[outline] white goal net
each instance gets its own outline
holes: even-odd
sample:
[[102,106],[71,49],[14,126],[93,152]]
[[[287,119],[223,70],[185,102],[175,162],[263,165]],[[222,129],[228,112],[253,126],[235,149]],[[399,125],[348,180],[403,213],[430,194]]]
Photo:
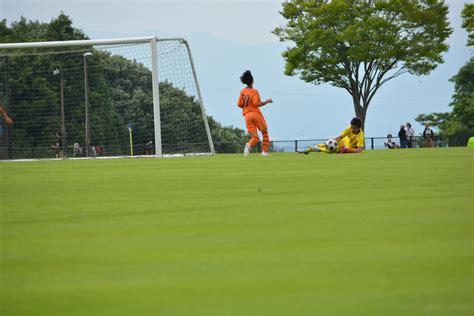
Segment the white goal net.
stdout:
[[153,156],[213,154],[214,149],[189,45],[184,39],[160,39],[150,37],[146,38],[5,44],[0,44],[0,103],[14,122],[10,126],[0,118],[0,159],[23,159],[146,155]]

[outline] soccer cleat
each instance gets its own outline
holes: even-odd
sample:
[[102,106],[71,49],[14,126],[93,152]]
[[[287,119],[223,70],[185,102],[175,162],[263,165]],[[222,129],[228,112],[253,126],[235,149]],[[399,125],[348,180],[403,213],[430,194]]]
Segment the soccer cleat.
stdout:
[[244,152],[243,153],[244,157],[247,157],[249,154],[250,153],[250,149],[251,149],[249,144],[247,143],[246,143],[244,148]]
[[269,155],[269,153],[268,152],[264,152],[263,150],[262,155],[264,157],[268,157]]
[[307,147],[309,148],[302,149],[298,149],[297,151],[298,153],[307,155],[308,154],[312,151],[311,147]]

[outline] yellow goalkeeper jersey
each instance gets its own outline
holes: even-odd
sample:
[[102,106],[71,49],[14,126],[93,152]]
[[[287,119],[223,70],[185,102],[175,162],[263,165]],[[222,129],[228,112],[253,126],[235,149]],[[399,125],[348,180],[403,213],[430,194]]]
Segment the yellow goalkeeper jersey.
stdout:
[[338,143],[339,147],[343,146],[352,148],[365,147],[365,144],[364,133],[362,129],[360,129],[359,133],[355,134],[352,131],[351,125],[350,127],[349,125],[341,134],[342,138]]

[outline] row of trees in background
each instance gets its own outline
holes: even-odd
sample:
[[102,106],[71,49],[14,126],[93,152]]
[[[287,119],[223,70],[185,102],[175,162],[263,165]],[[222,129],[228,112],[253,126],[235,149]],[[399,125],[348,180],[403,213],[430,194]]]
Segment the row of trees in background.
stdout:
[[[65,117],[69,148],[76,141],[83,142],[85,137],[84,120],[84,86],[82,70],[84,49],[89,49],[94,52],[88,59],[88,80],[91,87],[89,96],[90,104],[100,105],[91,108],[90,121],[93,128],[91,135],[91,144],[119,148],[128,143],[127,123],[132,121],[134,128],[134,143],[142,145],[154,138],[153,109],[151,74],[150,70],[138,62],[129,60],[119,55],[113,55],[105,51],[95,51],[91,48],[83,47],[81,51],[68,53],[66,58],[61,58],[54,54],[17,58],[13,57],[0,57],[0,73],[4,74],[0,80],[0,99],[14,120],[11,142],[17,147],[47,147],[55,141],[54,135],[61,130],[59,76],[53,74],[53,69],[61,69],[64,80],[64,93],[67,103]],[[197,100],[168,83],[160,83],[160,104],[162,116],[162,133],[168,135],[165,142],[172,143],[188,138],[186,134],[204,128]],[[8,26],[5,20],[0,22],[0,42],[28,42],[89,39],[82,31],[73,27],[72,20],[62,13],[48,24],[22,19]],[[248,139],[246,133],[241,129],[223,126],[212,118],[208,117],[211,133],[217,150],[239,151],[241,146]],[[184,121],[190,129],[182,129]]]

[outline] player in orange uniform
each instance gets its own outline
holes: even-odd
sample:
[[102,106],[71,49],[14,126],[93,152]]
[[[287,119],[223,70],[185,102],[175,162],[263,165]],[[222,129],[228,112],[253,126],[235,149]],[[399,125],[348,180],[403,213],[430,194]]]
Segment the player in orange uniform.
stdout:
[[258,130],[262,133],[263,141],[263,147],[262,156],[268,156],[268,152],[270,143],[266,122],[259,108],[269,103],[273,103],[272,99],[268,99],[262,102],[260,98],[258,90],[254,89],[253,86],[254,81],[251,73],[248,69],[240,78],[242,83],[248,86],[242,90],[239,97],[237,105],[242,109],[246,124],[247,130],[251,135],[249,142],[245,144],[244,152],[244,156],[248,156],[252,147],[256,146],[259,143]]

